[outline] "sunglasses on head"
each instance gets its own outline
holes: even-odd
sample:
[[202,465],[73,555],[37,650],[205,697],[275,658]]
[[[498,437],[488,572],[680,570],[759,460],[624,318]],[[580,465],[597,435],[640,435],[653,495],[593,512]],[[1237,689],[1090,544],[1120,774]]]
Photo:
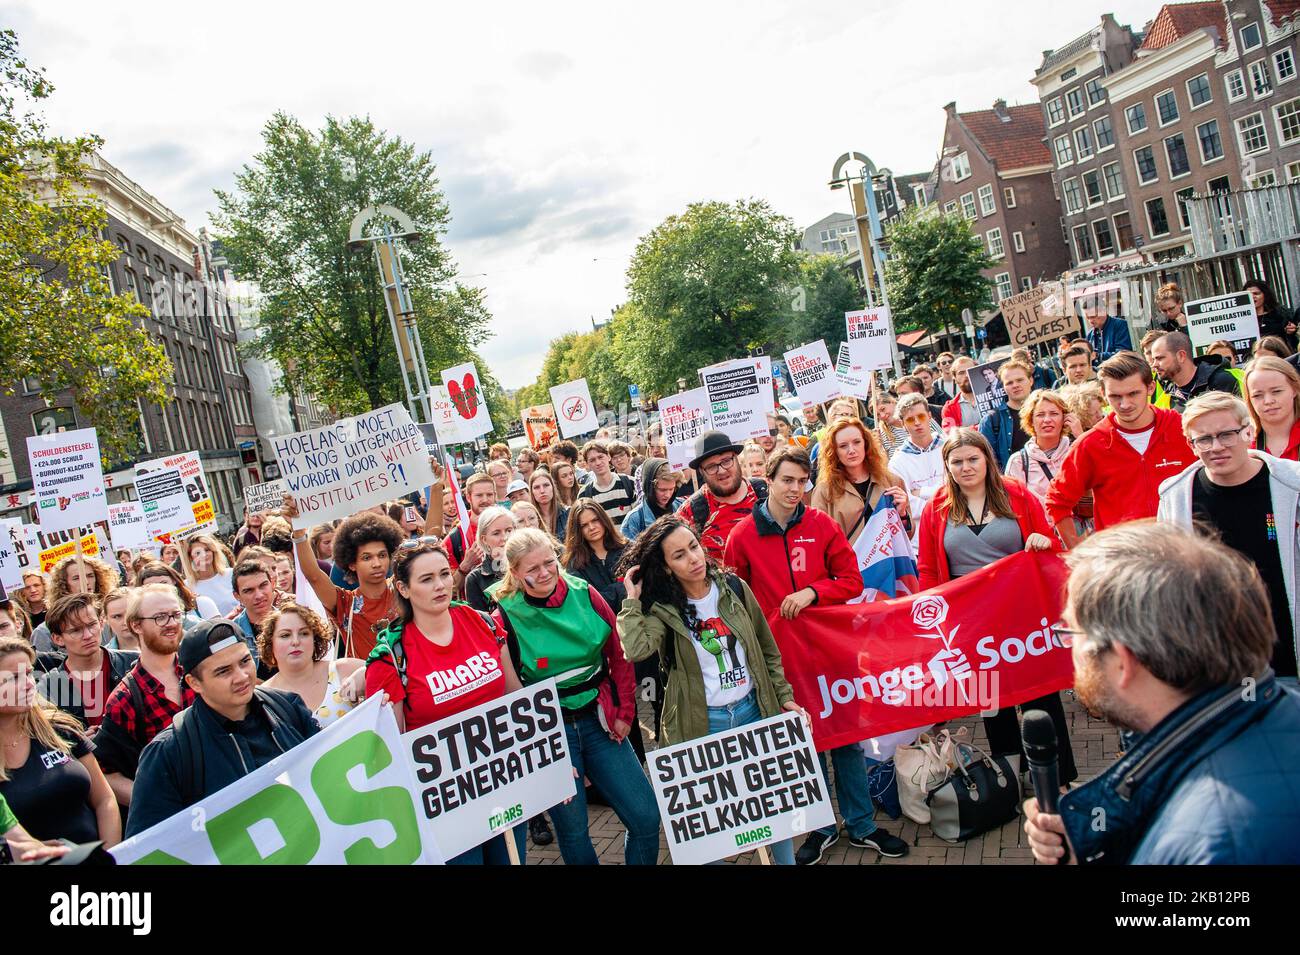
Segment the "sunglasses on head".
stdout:
[[400,549],[410,550],[418,548],[424,545],[432,545],[436,546],[441,544],[441,538],[433,535],[425,535],[416,538],[412,538],[402,541],[399,545]]

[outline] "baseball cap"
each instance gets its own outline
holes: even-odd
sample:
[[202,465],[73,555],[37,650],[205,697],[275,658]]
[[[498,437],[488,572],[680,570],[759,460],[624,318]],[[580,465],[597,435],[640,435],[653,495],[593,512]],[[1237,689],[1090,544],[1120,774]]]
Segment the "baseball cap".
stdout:
[[515,479],[508,484],[506,492],[507,496],[522,491],[528,491],[528,486],[523,480]]
[[242,634],[230,621],[222,619],[211,619],[203,621],[183,636],[178,649],[178,660],[184,673],[189,674],[194,672],[198,665],[211,656],[230,646],[243,642]]

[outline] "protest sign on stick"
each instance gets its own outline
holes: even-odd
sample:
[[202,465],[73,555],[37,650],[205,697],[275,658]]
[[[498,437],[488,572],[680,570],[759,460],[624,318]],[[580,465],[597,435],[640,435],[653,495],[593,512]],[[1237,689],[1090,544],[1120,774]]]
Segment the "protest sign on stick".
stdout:
[[1068,317],[1058,305],[1063,296],[1053,291],[1053,285],[1058,283],[1043,283],[1034,288],[1003,299],[1000,305],[1012,346],[1029,348],[1041,342],[1053,341],[1068,333],[1077,332],[1078,324],[1072,313]]
[[573,438],[596,430],[599,426],[599,419],[585,378],[550,387],[549,392],[561,436],[565,438]]
[[551,403],[522,409],[521,418],[527,439],[531,448],[539,451],[549,446],[558,436],[558,426],[554,407]]
[[708,395],[713,428],[726,434],[733,441],[742,442],[746,439],[768,435],[768,415],[773,413],[775,407],[770,359],[767,355],[723,362],[700,370],[701,379]]
[[797,396],[806,404],[820,404],[838,397],[844,393],[842,384],[831,362],[827,346],[822,339],[785,353],[786,362]]
[[871,400],[871,373],[860,364],[854,362],[851,350],[847,342],[841,342],[836,361],[836,376],[843,394],[866,401]]
[[279,479],[258,484],[249,485],[244,488],[245,509],[250,513],[274,511],[278,512],[282,506],[284,494],[288,491],[287,486],[283,480]]
[[148,549],[153,546],[142,505],[138,500],[117,503],[109,505],[109,521],[113,550],[125,550],[136,551]]
[[1232,346],[1238,363],[1243,363],[1251,357],[1253,345],[1260,337],[1258,318],[1250,293],[1244,291],[1185,303],[1184,310],[1188,321],[1187,333],[1198,355],[1204,354],[1209,345],[1217,341],[1226,341]]
[[96,429],[87,428],[74,431],[35,435],[27,438],[28,456],[39,525],[48,531],[66,530],[108,519],[108,507]]
[[430,395],[437,441],[441,445],[459,444],[474,439],[463,437],[457,424],[458,415],[455,404],[450,399],[445,385],[431,385]]
[[453,419],[461,442],[471,441],[491,432],[493,428],[480,376],[473,361],[441,371],[443,383],[454,410]]
[[[207,481],[199,454],[192,452],[183,452],[137,465],[135,478],[137,497],[142,503],[151,535],[162,544],[187,536],[216,530],[215,510],[207,488]],[[141,493],[142,479],[147,492]]]
[[0,519],[0,584],[9,594],[23,587],[24,554],[23,527],[22,521],[17,518]]
[[707,389],[701,387],[679,393],[659,402],[660,419],[670,467],[674,471],[681,471],[687,468],[694,455],[695,440],[702,433],[713,428]]
[[845,312],[846,340],[853,365],[867,371],[891,367],[893,362],[891,339],[890,311],[883,306],[879,307]]
[[1009,359],[1001,358],[983,364],[974,366],[969,369],[969,377],[977,410],[981,420],[1006,399],[1006,393],[998,376],[998,369]]

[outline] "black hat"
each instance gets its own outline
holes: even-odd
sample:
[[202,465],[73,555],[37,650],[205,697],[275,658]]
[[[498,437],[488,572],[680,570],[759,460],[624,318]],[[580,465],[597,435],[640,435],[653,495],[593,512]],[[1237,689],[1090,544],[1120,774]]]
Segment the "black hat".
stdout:
[[225,619],[209,619],[203,621],[184,634],[178,649],[178,660],[184,673],[189,674],[194,672],[198,665],[215,653],[228,647],[244,641],[240,630],[230,621]]
[[720,453],[731,452],[739,455],[742,451],[744,446],[733,443],[727,435],[719,431],[711,430],[703,433],[696,439],[694,451],[696,456],[689,462],[690,469],[695,470],[703,459]]

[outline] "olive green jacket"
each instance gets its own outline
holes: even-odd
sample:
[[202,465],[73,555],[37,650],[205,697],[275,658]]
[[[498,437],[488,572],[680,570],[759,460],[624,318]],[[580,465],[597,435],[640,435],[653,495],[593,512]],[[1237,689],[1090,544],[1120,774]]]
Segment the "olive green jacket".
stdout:
[[[639,599],[626,598],[618,615],[619,631],[627,658],[635,662],[660,654],[661,662],[667,639],[672,639],[675,652],[675,664],[668,673],[662,713],[662,744],[669,745],[709,735],[708,713],[702,673],[691,634],[680,612],[670,605],[656,603],[645,612]],[[719,591],[719,614],[743,646],[762,718],[779,715],[784,704],[793,700],[793,691],[784,675],[780,653],[764,615],[748,584],[740,581],[744,599],[739,599],[727,583],[716,580]]]

